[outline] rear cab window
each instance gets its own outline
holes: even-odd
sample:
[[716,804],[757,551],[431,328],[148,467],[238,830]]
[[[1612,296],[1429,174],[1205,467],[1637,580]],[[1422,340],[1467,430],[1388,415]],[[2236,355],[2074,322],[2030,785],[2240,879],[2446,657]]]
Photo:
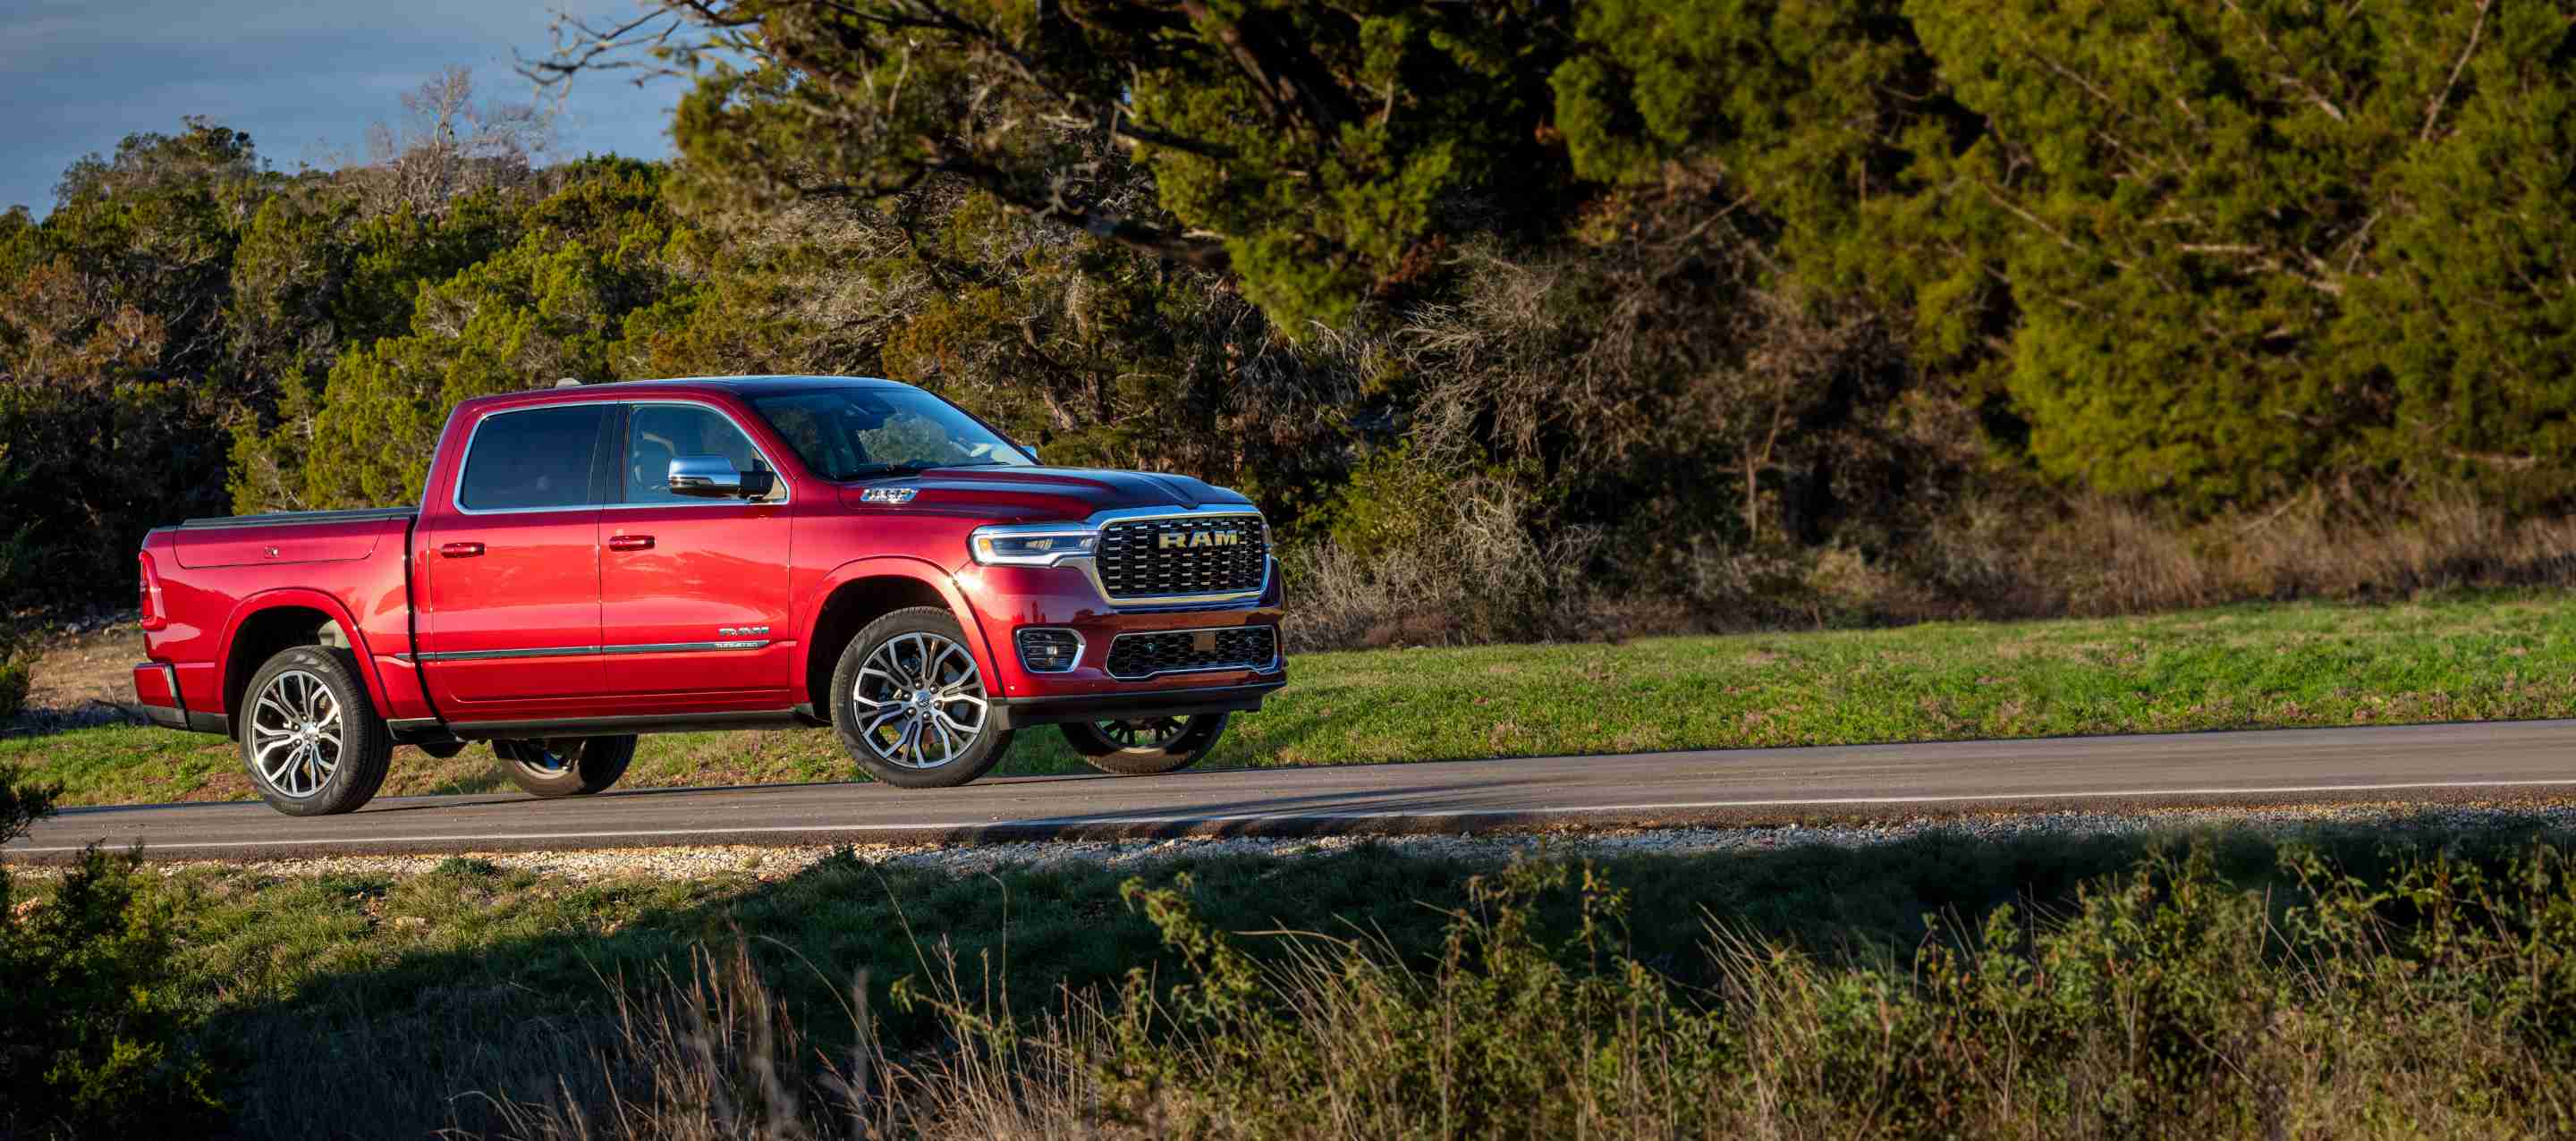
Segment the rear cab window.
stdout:
[[607,404],[586,403],[490,413],[477,426],[469,443],[455,499],[461,509],[471,512],[545,510],[599,505],[603,499],[593,481],[611,409]]

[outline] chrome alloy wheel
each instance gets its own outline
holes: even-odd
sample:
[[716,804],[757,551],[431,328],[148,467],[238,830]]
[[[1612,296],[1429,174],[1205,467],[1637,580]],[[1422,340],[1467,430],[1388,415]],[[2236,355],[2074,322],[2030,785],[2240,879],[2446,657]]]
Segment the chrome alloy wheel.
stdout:
[[1122,748],[1131,749],[1162,749],[1170,746],[1186,732],[1189,726],[1188,719],[1174,717],[1098,721],[1093,724],[1101,735]]
[[549,776],[558,775],[571,769],[573,761],[567,752],[578,752],[582,745],[582,738],[541,738],[511,742],[507,758],[541,775]]
[[861,666],[853,695],[863,725],[858,735],[881,760],[906,768],[931,769],[943,767],[971,749],[987,727],[988,703],[978,669],[968,651],[957,642],[934,632],[914,632],[897,635],[875,649]]
[[345,749],[342,709],[327,685],[314,673],[295,668],[275,675],[256,699],[251,717],[252,762],[261,777],[277,794],[294,799],[309,798],[321,790],[336,769]]

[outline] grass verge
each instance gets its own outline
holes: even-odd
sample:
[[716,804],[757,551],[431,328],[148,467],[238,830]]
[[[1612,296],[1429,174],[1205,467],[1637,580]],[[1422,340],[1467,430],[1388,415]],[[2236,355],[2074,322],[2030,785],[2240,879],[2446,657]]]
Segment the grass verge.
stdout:
[[176,987],[205,1008],[235,1078],[222,1095],[246,1136],[415,1135],[437,1128],[533,1136],[756,1137],[852,1133],[850,1115],[932,1136],[1212,1136],[2553,1135],[2576,1125],[2576,898],[2568,833],[2430,819],[2394,827],[2322,826],[2287,839],[2237,829],[2178,836],[2029,835],[1996,843],[1946,831],[1868,848],[1813,845],[1687,856],[1630,855],[1579,864],[1543,855],[1514,869],[1374,845],[1308,858],[1186,857],[1125,870],[1078,863],[962,875],[831,858],[790,875],[570,880],[455,858],[422,875],[283,875],[242,868],[181,868],[162,881],[183,920]]
[[[2576,608],[2556,593],[2483,593],[2378,607],[2311,603],[2234,606],[2150,617],[2011,623],[1938,623],[1898,629],[1647,639],[1621,644],[1562,644],[1308,654],[1292,659],[1292,684],[1261,713],[1240,718],[1210,765],[1259,767],[1677,749],[2576,716]],[[65,784],[64,804],[248,798],[251,794],[226,743],[156,728],[106,727],[0,740],[0,756]],[[854,780],[854,769],[828,731],[648,736],[625,783],[652,786]],[[406,749],[397,759],[387,793],[478,792],[506,787],[484,748],[443,762]],[[1087,772],[1054,731],[1022,733],[1003,773]]]

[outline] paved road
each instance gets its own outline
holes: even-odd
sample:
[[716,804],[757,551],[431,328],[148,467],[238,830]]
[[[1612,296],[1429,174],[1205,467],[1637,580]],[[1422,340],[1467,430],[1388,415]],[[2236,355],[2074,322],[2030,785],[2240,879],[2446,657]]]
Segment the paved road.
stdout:
[[1907,818],[1948,813],[2342,801],[2509,801],[2576,796],[2576,720],[1535,758],[1421,764],[1198,772],[1151,778],[1039,777],[988,780],[956,790],[906,791],[866,783],[634,790],[545,802],[515,794],[382,798],[356,814],[301,820],[254,803],[68,809],[4,851],[13,859],[58,859],[90,842],[147,844],[147,853],[173,859],[331,853],[488,851],[698,844],[762,844],[1440,831],[1562,825],[1633,826]]

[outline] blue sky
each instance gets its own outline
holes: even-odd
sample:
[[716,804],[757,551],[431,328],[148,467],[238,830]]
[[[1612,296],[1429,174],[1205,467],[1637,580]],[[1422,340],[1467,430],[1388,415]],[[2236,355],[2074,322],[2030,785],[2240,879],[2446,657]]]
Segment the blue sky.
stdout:
[[[182,115],[201,114],[251,135],[265,161],[282,171],[364,157],[369,124],[401,118],[400,97],[451,64],[473,68],[477,101],[527,102],[537,98],[528,81],[513,71],[514,52],[534,57],[550,49],[554,10],[568,3],[581,15],[608,18],[634,8],[608,0],[0,0],[0,193],[0,211],[18,203],[44,214],[63,168],[87,153],[108,154],[128,132],[180,130]],[[684,89],[680,80],[663,79],[636,86],[629,71],[582,76],[572,85],[555,122],[557,157],[610,152],[646,157],[666,156],[669,113]]]

